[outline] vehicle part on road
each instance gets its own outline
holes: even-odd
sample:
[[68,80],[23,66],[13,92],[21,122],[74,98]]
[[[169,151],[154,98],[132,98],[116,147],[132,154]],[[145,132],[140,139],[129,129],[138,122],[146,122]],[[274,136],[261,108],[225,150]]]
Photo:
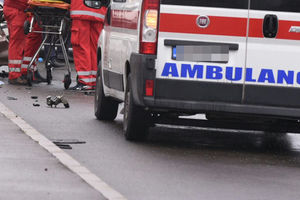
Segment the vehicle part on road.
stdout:
[[55,139],[51,140],[53,143],[58,144],[86,144],[86,141],[83,141],[75,139]]
[[38,96],[31,96],[31,99],[38,99]]
[[53,106],[57,107],[57,105],[61,103],[63,104],[65,108],[70,108],[70,106],[67,100],[62,96],[58,96],[54,97],[48,96],[46,99],[46,101],[47,105],[51,107],[52,108]]
[[57,140],[52,140],[53,143],[62,149],[72,149],[72,146],[69,144],[86,144],[86,142],[84,141],[82,141],[74,139],[55,139]]
[[99,121],[100,120],[112,121],[116,118],[118,109],[119,102],[111,98],[105,96],[103,90],[103,84],[101,75],[100,71],[101,66],[100,65],[101,61],[100,60],[97,73],[96,82],[96,86],[94,104],[94,109],[95,115]]
[[66,149],[70,150],[73,148],[69,145],[59,144],[54,144],[57,146],[62,149]]
[[129,75],[127,81],[127,85],[125,93],[124,111],[123,122],[123,127],[125,138],[128,140],[137,141],[141,141],[146,139],[148,135],[148,130],[150,126],[150,114],[141,107],[137,106],[134,102],[133,97],[131,83],[131,75]]
[[8,96],[7,99],[10,100],[14,100],[12,101],[17,100],[18,100],[18,99],[14,97]]

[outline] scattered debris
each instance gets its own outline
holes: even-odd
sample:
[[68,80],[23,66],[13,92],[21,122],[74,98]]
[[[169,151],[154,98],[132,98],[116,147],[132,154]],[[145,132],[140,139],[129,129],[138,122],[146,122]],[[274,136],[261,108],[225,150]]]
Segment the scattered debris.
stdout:
[[86,142],[84,141],[82,141],[74,139],[55,139],[57,140],[52,140],[53,143],[57,146],[62,149],[72,149],[71,143],[72,144],[86,144]]
[[38,96],[31,96],[31,99],[38,99]]
[[57,105],[61,103],[63,104],[65,108],[70,108],[70,106],[67,100],[62,96],[58,96],[54,97],[48,96],[46,99],[46,101],[47,105],[51,107],[52,108],[53,106],[57,107]]
[[62,149],[72,150],[72,147],[69,145],[57,144],[55,145]]
[[86,144],[86,142],[84,141],[82,141],[74,139],[56,139],[51,141],[55,144]]
[[32,90],[32,88],[31,87],[27,87],[24,89],[28,90]]
[[38,103],[33,103],[34,108],[35,107],[39,107],[41,105]]
[[47,167],[46,169],[45,167],[44,171],[48,171]]
[[10,100],[18,100],[18,99],[14,97],[8,96],[7,99]]

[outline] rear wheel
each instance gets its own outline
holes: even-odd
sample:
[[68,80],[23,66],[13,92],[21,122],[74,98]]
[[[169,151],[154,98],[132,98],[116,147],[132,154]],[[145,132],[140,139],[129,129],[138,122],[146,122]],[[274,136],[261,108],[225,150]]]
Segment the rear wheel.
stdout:
[[98,120],[112,121],[116,118],[118,110],[118,105],[119,103],[115,100],[104,95],[103,86],[100,67],[99,68],[97,72],[95,96],[94,102],[94,106],[95,116],[96,116]]
[[123,128],[125,137],[127,140],[138,141],[144,140],[147,138],[149,125],[150,116],[148,112],[147,112],[141,107],[137,106],[134,102],[132,92],[131,81],[130,74],[128,77],[125,95],[124,110]]

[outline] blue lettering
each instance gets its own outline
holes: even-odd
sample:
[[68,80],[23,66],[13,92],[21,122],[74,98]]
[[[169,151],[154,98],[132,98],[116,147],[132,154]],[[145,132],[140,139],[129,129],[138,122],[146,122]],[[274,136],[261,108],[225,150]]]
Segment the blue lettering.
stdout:
[[298,72],[297,75],[297,83],[300,84],[300,72]]
[[288,71],[288,75],[286,72],[287,71],[282,70],[278,70],[278,72],[277,83],[282,84],[284,83],[284,81],[288,84],[289,84],[293,85],[294,83],[294,72],[292,71]]
[[162,76],[169,77],[170,74],[173,77],[179,77],[178,71],[177,69],[177,65],[174,63],[166,63],[163,70],[162,75]]
[[[232,81],[240,81],[242,78],[242,70],[244,69],[240,68],[226,67],[226,79]],[[235,69],[235,72],[232,70]]]
[[222,70],[224,70],[221,67],[217,66],[207,66],[206,78],[209,79],[214,79],[218,80],[223,78]]
[[181,77],[186,78],[186,77],[195,78],[196,73],[197,74],[197,78],[201,79],[202,77],[203,79],[203,65],[194,65],[193,69],[192,66],[189,64],[182,64],[181,71]]
[[249,82],[256,82],[255,78],[254,80],[253,77],[253,69],[251,68],[246,68],[246,81]]
[[271,69],[262,69],[259,77],[258,82],[263,83],[267,82],[271,83],[275,83],[275,80],[273,72]]

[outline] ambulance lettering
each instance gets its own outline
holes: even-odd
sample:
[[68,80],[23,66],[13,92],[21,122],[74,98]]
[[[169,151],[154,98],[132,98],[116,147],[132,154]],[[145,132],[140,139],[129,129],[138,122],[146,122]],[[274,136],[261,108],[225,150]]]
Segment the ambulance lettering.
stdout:
[[249,82],[256,83],[263,83],[283,85],[283,84],[292,85],[296,84],[300,85],[300,72],[291,71],[283,70],[276,70],[264,68],[262,69],[255,75],[253,68],[248,68],[244,69],[241,67],[232,67],[230,66],[224,67],[213,65],[206,65],[208,66],[200,65],[182,64],[180,69],[176,63],[166,63],[164,67],[161,75],[162,77],[181,78],[191,79],[214,80],[218,80],[225,79],[229,81],[236,82],[242,81],[242,78],[245,72],[245,81],[251,83]]

